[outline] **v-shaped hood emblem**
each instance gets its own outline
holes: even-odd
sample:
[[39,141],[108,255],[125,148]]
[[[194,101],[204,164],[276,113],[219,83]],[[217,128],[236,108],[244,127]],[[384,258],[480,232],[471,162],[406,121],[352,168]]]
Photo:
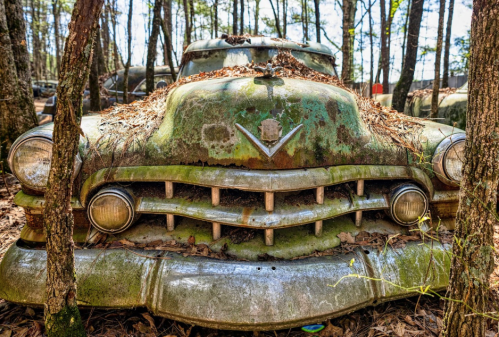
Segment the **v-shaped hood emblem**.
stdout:
[[298,132],[304,125],[300,124],[293,129],[285,136],[272,146],[268,146],[264,144],[257,138],[240,124],[236,123],[235,125],[237,129],[241,131],[260,152],[265,155],[270,159]]

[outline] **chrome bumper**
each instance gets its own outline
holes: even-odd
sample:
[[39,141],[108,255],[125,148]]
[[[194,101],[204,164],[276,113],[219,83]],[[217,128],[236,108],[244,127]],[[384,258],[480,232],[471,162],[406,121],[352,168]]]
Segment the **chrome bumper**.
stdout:
[[[358,248],[351,254],[290,261],[264,262],[223,261],[197,257],[183,257],[173,253],[150,251],[135,251],[152,258],[147,258],[122,249],[108,250],[89,249],[76,251],[75,256],[78,284],[78,301],[81,306],[115,308],[146,307],[155,314],[192,324],[215,328],[239,330],[261,330],[280,329],[318,322],[378,303],[417,294],[405,289],[429,284],[433,290],[442,290],[447,286],[450,261],[450,246],[409,243],[405,248],[380,252],[375,248]],[[7,252],[0,266],[0,297],[9,301],[29,305],[40,305],[44,303],[46,271],[46,251],[27,249],[14,244]],[[329,287],[343,277],[356,274],[361,276],[344,278],[336,287]],[[170,259],[153,259],[159,255]],[[428,268],[431,256],[433,260],[432,268]],[[390,282],[375,281],[374,279],[383,279]]]

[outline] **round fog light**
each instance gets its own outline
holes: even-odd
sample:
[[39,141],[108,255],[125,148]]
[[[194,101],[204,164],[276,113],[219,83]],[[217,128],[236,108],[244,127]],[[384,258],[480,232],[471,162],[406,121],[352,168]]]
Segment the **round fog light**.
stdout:
[[134,217],[134,199],[129,193],[122,189],[112,187],[103,189],[96,194],[91,200],[88,206],[88,212],[89,218],[94,227],[105,233],[119,233],[125,230],[133,223]]
[[390,201],[390,212],[394,221],[401,225],[408,226],[412,225],[418,222],[419,218],[424,216],[427,212],[428,208],[428,200],[426,194],[417,186],[410,184],[406,184],[397,187],[392,191]]

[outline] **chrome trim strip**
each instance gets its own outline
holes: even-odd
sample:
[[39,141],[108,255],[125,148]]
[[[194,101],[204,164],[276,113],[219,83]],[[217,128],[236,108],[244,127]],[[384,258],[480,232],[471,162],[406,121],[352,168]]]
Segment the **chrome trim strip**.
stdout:
[[385,197],[381,194],[372,194],[367,197],[352,196],[352,202],[348,198],[332,199],[325,198],[324,203],[304,206],[296,206],[278,202],[271,215],[266,211],[264,206],[256,207],[241,207],[213,206],[209,200],[201,201],[188,201],[184,199],[139,198],[136,209],[136,213],[153,214],[172,214],[205,221],[235,226],[257,228],[261,229],[282,228],[302,225],[321,220],[333,218],[360,210],[369,210],[388,209],[389,205]]
[[438,179],[443,183],[447,185],[454,186],[458,186],[458,183],[450,179],[447,174],[444,165],[445,157],[451,147],[460,142],[465,141],[466,137],[465,133],[452,134],[454,135],[449,136],[440,142],[436,149],[432,160],[432,164],[433,170]]
[[361,165],[349,165],[321,168],[286,170],[260,170],[234,169],[181,165],[172,165],[170,166],[151,166],[121,167],[102,169],[94,173],[84,182],[80,194],[80,200],[84,207],[91,191],[105,184],[112,182],[161,182],[168,181],[210,187],[226,188],[258,192],[281,192],[311,189],[323,186],[328,186],[358,180],[390,180],[405,179],[414,181],[424,187],[431,200],[434,193],[434,187],[429,177],[419,168],[407,166]]

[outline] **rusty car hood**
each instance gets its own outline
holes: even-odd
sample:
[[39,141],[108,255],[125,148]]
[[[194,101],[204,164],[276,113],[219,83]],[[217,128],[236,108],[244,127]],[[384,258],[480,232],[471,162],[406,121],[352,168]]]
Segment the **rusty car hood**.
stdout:
[[[381,143],[368,131],[359,114],[354,96],[342,89],[335,86],[308,81],[285,78],[269,78],[224,78],[185,84],[171,93],[168,98],[167,111],[160,127],[148,141],[147,150],[148,157],[157,164],[161,162],[167,164],[185,164],[232,165],[257,169],[282,169],[351,164],[371,164],[404,165],[407,161],[405,150]],[[263,141],[268,133],[275,132],[280,132],[279,138],[275,138],[274,149],[266,152],[264,148],[270,143]]]

